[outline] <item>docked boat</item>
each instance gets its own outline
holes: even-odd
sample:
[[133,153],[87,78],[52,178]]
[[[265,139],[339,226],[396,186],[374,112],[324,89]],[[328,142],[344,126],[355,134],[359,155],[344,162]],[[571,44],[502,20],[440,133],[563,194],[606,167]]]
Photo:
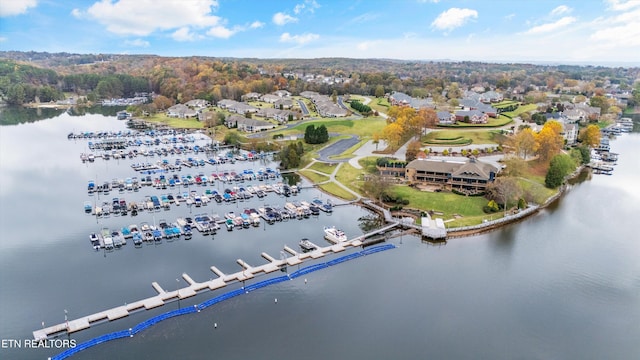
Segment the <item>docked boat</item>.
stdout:
[[311,242],[306,238],[303,238],[299,243],[300,248],[304,251],[312,251],[316,249],[317,247]]
[[232,231],[234,227],[234,224],[233,219],[229,219],[229,218],[225,220],[225,225],[227,229],[227,231]]
[[334,243],[338,243],[343,242],[348,240],[348,239],[346,235],[343,231],[332,226],[333,227],[324,227],[324,236],[327,241]]
[[100,243],[100,239],[99,235],[95,233],[91,233],[89,237],[90,239],[91,244],[95,250],[99,250],[101,246]]

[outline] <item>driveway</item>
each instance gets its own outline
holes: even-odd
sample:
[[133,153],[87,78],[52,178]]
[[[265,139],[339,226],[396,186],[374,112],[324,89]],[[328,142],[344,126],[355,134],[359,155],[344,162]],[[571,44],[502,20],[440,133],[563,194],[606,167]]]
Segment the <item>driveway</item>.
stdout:
[[302,111],[303,115],[307,115],[309,114],[309,110],[307,108],[306,104],[301,100],[296,100],[298,103]]

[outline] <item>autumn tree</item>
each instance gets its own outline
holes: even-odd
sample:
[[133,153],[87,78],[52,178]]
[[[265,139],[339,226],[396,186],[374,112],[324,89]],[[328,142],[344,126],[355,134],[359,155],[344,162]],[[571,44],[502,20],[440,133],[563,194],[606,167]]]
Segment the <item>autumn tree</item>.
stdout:
[[394,148],[398,147],[402,138],[403,130],[401,126],[394,122],[394,123],[387,124],[383,130],[383,136],[389,145]]
[[368,175],[365,180],[363,184],[363,190],[370,198],[377,199],[381,204],[383,198],[387,195],[391,187],[390,182],[385,178],[377,174],[373,175]]
[[515,152],[518,156],[522,156],[526,160],[528,155],[533,154],[535,151],[537,146],[535,136],[531,128],[524,128],[515,135],[513,137],[513,147]]
[[378,146],[380,141],[380,134],[378,132],[374,132],[372,136],[372,141],[375,145],[376,147],[376,151],[378,150]]
[[420,151],[421,145],[420,141],[414,140],[413,140],[408,143],[406,151],[406,162],[410,162],[415,159],[419,151]]
[[557,121],[552,120],[545,123],[545,124],[541,130],[535,137],[537,148],[537,153],[541,161],[546,163],[555,155],[559,153],[564,144],[564,140],[560,134],[563,126]]
[[437,114],[434,109],[428,108],[421,108],[417,113],[418,121],[424,132],[427,128],[435,128],[438,123],[438,119]]
[[505,176],[514,177],[518,177],[523,176],[527,169],[527,163],[521,158],[517,156],[506,156],[502,161],[505,166],[502,172]]
[[590,106],[595,107],[597,107],[601,109],[601,113],[605,113],[608,111],[609,105],[608,101],[606,97],[601,95],[597,95],[590,98]]
[[598,126],[594,124],[585,127],[580,131],[578,139],[584,144],[592,148],[598,146],[600,143],[601,138],[601,134],[600,130]]
[[163,95],[159,95],[154,99],[153,104],[157,107],[155,108],[161,111],[165,110],[170,107],[174,104],[173,100],[172,100],[167,97]]

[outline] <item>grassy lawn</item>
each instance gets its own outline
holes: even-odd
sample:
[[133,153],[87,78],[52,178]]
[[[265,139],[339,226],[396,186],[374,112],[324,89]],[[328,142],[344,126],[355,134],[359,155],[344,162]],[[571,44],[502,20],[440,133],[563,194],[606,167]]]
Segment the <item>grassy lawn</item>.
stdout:
[[335,169],[337,165],[337,164],[334,163],[316,162],[314,164],[309,167],[309,168],[329,175],[332,174]]
[[466,217],[477,217],[481,218],[486,215],[481,208],[489,202],[483,197],[470,197],[444,192],[434,192],[422,191],[406,186],[394,186],[391,191],[395,196],[399,196],[410,201],[408,207],[425,210],[432,210],[443,213],[443,215],[436,215],[445,219],[451,219],[456,214]]
[[300,170],[299,173],[307,178],[312,182],[317,184],[318,183],[324,182],[330,180],[329,176],[322,175],[309,170]]
[[475,144],[496,144],[495,135],[499,133],[499,131],[476,130],[441,130],[439,131],[434,131],[421,138],[422,142],[428,145],[467,145],[472,143]]
[[[371,100],[367,105],[369,106],[375,111],[381,112],[386,114],[391,106],[387,99],[383,98],[376,98],[372,96],[368,96]],[[362,96],[355,95],[351,95],[351,99],[356,100],[358,100],[364,103],[364,97]]]
[[282,134],[286,136],[293,134],[304,134],[306,127],[310,125],[318,126],[325,125],[330,133],[352,134],[362,137],[371,137],[374,132],[381,133],[383,128],[386,126],[386,121],[380,117],[370,117],[365,119],[352,120],[336,119],[325,119],[305,122],[297,125],[289,129],[273,132],[270,134]]
[[520,106],[515,110],[511,112],[506,112],[502,114],[512,117],[511,118],[518,116],[523,113],[525,112],[529,112],[537,109],[537,106],[534,104],[528,104],[526,105],[522,105]]
[[343,163],[342,165],[336,174],[335,179],[352,190],[362,195],[361,189],[364,182],[362,174],[365,173],[365,169],[357,169],[352,166],[348,163]]
[[516,104],[520,104],[520,102],[519,101],[507,100],[503,100],[502,102],[491,104],[491,106],[497,109],[507,107]]
[[[550,197],[556,194],[557,190],[547,188],[542,184],[537,181],[535,181],[528,179],[521,178],[517,180],[519,185],[526,193],[529,193],[533,199],[537,204],[542,204]],[[544,178],[542,178],[542,182],[544,182]]]
[[344,189],[334,182],[331,182],[327,183],[318,185],[322,190],[335,196],[341,198],[345,200],[355,200],[356,198],[354,195]]
[[196,119],[192,118],[188,119],[184,119],[176,118],[169,117],[164,114],[159,113],[148,117],[145,117],[144,120],[149,122],[160,123],[175,128],[200,129],[204,128],[204,124]]

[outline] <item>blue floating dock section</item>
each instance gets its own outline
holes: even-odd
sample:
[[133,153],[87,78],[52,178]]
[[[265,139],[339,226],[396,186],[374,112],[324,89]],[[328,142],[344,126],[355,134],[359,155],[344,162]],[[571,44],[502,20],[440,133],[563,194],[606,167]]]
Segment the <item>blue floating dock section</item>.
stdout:
[[346,255],[327,262],[311,265],[300,269],[290,274],[261,281],[251,285],[222,294],[199,304],[167,312],[154,317],[140,323],[130,329],[110,333],[91,339],[50,358],[52,360],[60,360],[68,358],[81,351],[105,342],[128,337],[132,337],[136,334],[162,321],[178,316],[194,313],[221,302],[264,287],[289,280],[335,265],[364,256],[395,248],[394,244],[386,244],[384,245],[370,247],[364,250]]

